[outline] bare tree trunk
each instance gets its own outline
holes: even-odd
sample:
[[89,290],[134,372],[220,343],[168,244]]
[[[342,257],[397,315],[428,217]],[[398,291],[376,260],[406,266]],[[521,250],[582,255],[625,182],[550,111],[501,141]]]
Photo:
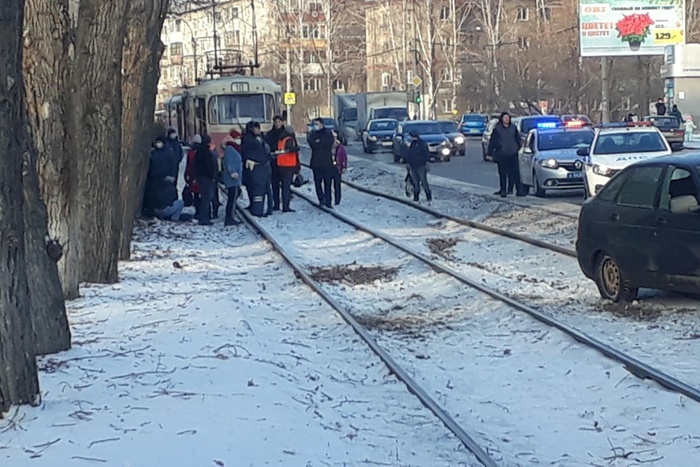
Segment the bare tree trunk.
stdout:
[[27,109],[34,141],[38,154],[38,170],[42,196],[48,212],[48,229],[50,237],[59,241],[63,247],[63,257],[57,264],[65,298],[72,299],[79,297],[79,220],[77,204],[77,162],[68,130],[68,89],[70,85],[71,51],[73,45],[67,0],[27,0],[25,10],[24,72]]
[[27,137],[25,116],[23,107],[22,54],[22,41],[24,0],[3,0],[0,4],[0,92],[2,97],[0,108],[0,191],[0,411],[4,411],[10,404],[36,403],[39,395],[38,375],[34,351],[34,336],[32,328],[26,266],[23,216],[22,163]]
[[24,214],[26,262],[26,269],[28,284],[31,291],[30,298],[31,314],[35,339],[35,355],[45,355],[68,350],[71,346],[71,336],[66,311],[63,292],[56,263],[60,249],[56,250],[48,242],[47,211],[40,194],[39,181],[36,168],[38,156],[34,148],[27,148],[24,153],[23,180],[24,204],[23,208]]
[[[130,248],[134,220],[142,203],[146,174],[148,168],[150,141],[159,73],[158,63],[163,52],[160,34],[170,0],[133,0],[130,5],[123,54],[122,97],[123,101],[121,130],[122,136],[120,178],[121,215],[119,259],[128,259],[130,255]],[[155,70],[153,66],[154,59],[156,64]]]
[[121,80],[122,52],[129,2],[125,0],[81,0],[78,13],[77,60],[74,75],[79,91],[75,97],[76,134],[80,134],[80,143],[76,144],[79,161],[79,199],[81,222],[81,238],[86,239],[81,244],[80,258],[81,268],[81,279],[88,282],[113,283],[118,280],[118,259],[121,223],[119,195],[119,166],[121,154],[121,109],[122,105]]
[[[24,215],[27,269],[36,354],[41,355],[59,352],[70,348],[71,338],[64,301],[64,294],[74,298],[78,297],[77,211],[75,207],[75,160],[73,152],[69,150],[69,139],[66,129],[67,116],[65,103],[66,87],[68,81],[70,36],[67,3],[53,0],[28,0],[25,5],[24,40],[24,75],[25,99],[34,148],[24,153]],[[60,247],[50,258],[47,240],[50,236],[64,245],[60,271],[66,279],[66,291],[62,287],[59,270],[56,263],[59,259]],[[49,201],[48,209],[43,200]],[[38,172],[42,175],[41,183]]]

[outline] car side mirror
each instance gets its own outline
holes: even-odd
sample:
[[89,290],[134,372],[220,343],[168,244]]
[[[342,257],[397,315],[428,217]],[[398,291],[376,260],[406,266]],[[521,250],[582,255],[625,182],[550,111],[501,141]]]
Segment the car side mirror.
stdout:
[[525,155],[526,154],[532,154],[533,152],[531,148],[527,146],[525,146],[523,151]]
[[589,156],[590,152],[590,148],[581,148],[577,150],[577,155],[580,156],[585,157]]

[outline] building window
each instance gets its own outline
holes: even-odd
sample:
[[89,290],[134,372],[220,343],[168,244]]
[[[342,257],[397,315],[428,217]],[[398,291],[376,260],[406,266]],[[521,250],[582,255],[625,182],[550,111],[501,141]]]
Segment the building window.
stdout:
[[522,21],[524,22],[529,21],[529,8],[527,7],[522,7],[522,6],[517,8],[517,19],[518,21]]
[[449,7],[445,6],[443,6],[440,11],[440,20],[444,21],[449,19],[450,15],[450,12]]
[[448,69],[443,70],[442,77],[442,81],[447,82],[452,82],[453,80],[453,72],[451,68],[446,68]]
[[551,8],[544,6],[546,7],[543,7],[538,10],[539,14],[541,20],[548,21],[550,21],[552,16],[551,12]]
[[240,31],[236,30],[234,31],[225,33],[225,42],[227,47],[234,47],[240,45]]
[[304,25],[302,28],[302,37],[305,39],[320,39],[324,38],[325,34],[324,35],[325,29],[317,25]]
[[179,42],[170,45],[170,55],[173,56],[182,56],[183,54],[183,44]]
[[320,107],[316,106],[314,106],[308,108],[307,113],[309,118],[316,118],[320,116]]
[[234,20],[235,19],[239,18],[239,11],[238,7],[233,7],[231,11],[231,16]]
[[309,5],[309,10],[313,12],[314,11],[320,12],[323,11],[322,4],[319,2],[310,2]]
[[305,91],[314,92],[319,91],[321,88],[321,82],[319,78],[308,78],[304,83],[304,89]]
[[517,41],[518,47],[518,48],[522,50],[526,50],[529,49],[530,45],[530,39],[526,37],[519,37]]
[[390,73],[384,72],[383,72],[381,76],[382,84],[383,87],[390,87],[392,82],[392,77]]
[[343,82],[339,79],[335,79],[333,82],[333,87],[334,91],[343,91],[345,90],[345,86]]
[[454,104],[454,102],[450,99],[443,99],[442,102],[442,109],[444,114],[451,113],[455,109]]
[[175,32],[181,32],[180,29],[182,26],[182,20],[176,19],[175,22]]

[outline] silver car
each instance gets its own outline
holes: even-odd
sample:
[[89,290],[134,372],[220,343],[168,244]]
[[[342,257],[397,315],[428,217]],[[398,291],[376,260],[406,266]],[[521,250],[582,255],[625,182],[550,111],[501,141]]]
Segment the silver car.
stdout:
[[584,185],[583,171],[584,167],[577,153],[578,149],[590,147],[594,136],[594,131],[589,128],[575,128],[557,127],[555,128],[535,128],[528,133],[524,143],[519,152],[519,165],[521,182],[524,186],[533,187],[535,196],[545,197],[548,191],[583,189]]

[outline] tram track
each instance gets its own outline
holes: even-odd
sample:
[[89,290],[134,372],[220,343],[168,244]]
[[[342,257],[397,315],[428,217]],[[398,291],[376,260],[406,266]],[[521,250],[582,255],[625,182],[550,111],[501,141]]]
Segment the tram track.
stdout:
[[[431,215],[439,219],[449,220],[458,224],[513,240],[521,242],[564,255],[572,258],[576,258],[576,253],[573,249],[507,230],[503,228],[492,226],[485,222],[472,220],[462,217],[438,211],[434,208],[416,203],[404,198],[380,191],[372,189],[354,182],[343,179],[342,184],[361,192],[371,195],[376,196],[411,207],[415,209]],[[551,211],[552,214],[561,216],[570,220],[577,220],[577,217]],[[306,164],[301,165],[307,168],[311,168]]]
[[[632,374],[642,379],[651,379],[665,387],[700,402],[700,391],[601,342],[549,317],[526,305],[474,281],[445,265],[435,261],[389,236],[336,212],[320,207],[305,195],[296,191],[296,195],[327,214],[332,215],[345,224],[399,250],[403,253],[434,271],[447,276],[519,311],[523,311],[539,321],[562,332],[575,340],[620,363]],[[329,292],[325,286],[314,280],[308,273],[308,268],[290,254],[270,230],[265,228],[260,221],[252,218],[245,213],[247,222],[257,231],[262,234],[296,271],[299,277],[315,291],[341,315],[373,350],[428,408],[432,410],[441,420],[462,442],[465,446],[479,458],[472,448],[480,446],[470,434],[468,439],[464,439],[465,430],[453,430],[460,426],[450,414],[432,399],[427,389],[421,389],[421,385],[410,379],[406,370],[381,347],[363,324],[364,320],[358,321],[348,305],[340,302],[336,297],[334,291]],[[489,460],[482,461],[483,465],[498,465],[488,453],[492,464],[488,464]],[[500,465],[514,465],[508,463]]]
[[404,243],[376,229],[372,228],[336,211],[321,207],[306,195],[295,189],[295,194],[310,204],[322,210],[353,227],[387,243],[422,262],[434,270],[450,276],[463,284],[530,316],[543,323],[568,335],[577,341],[594,349],[606,356],[623,364],[628,371],[641,379],[650,379],[673,391],[700,402],[700,390],[673,377],[664,372],[644,363],[637,359],[608,345],[596,338],[588,335],[540,311],[525,303],[470,278],[441,262],[436,261],[408,246]]
[[295,272],[299,278],[324,300],[330,307],[334,309],[391,371],[401,381],[405,384],[410,392],[444,424],[477,459],[485,467],[495,467],[499,465],[459,424],[456,420],[452,417],[429,395],[427,391],[412,378],[405,369],[394,360],[377,342],[370,334],[368,330],[341,304],[327,292],[317,281],[312,278],[302,265],[298,263],[273,235],[247,212],[244,210],[240,210],[247,225],[266,239]]

